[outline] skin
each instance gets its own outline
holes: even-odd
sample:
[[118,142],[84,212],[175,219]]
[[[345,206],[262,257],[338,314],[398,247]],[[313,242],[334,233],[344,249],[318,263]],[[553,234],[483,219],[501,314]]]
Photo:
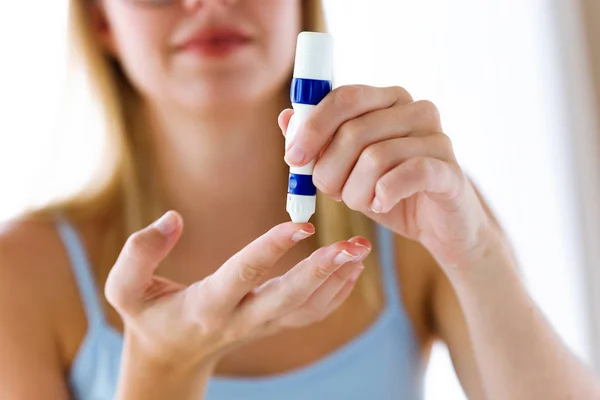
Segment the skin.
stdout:
[[[109,323],[124,332],[125,346],[117,399],[201,398],[207,379],[213,374],[256,376],[285,371],[309,364],[334,350],[368,327],[381,311],[353,303],[351,317],[331,315],[347,298],[373,245],[359,236],[318,249],[311,237],[313,225],[288,223],[284,200],[269,193],[284,193],[287,168],[281,161],[283,139],[292,111],[284,110],[286,85],[293,59],[292,45],[300,26],[301,2],[234,0],[187,0],[157,8],[143,8],[117,0],[106,0],[89,12],[104,50],[118,59],[142,98],[139,117],[148,122],[149,141],[155,146],[154,177],[165,191],[171,211],[154,224],[130,236],[111,271],[93,270],[105,290]],[[514,261],[502,232],[457,162],[434,104],[414,101],[404,89],[351,86],[336,89],[318,107],[296,135],[285,156],[288,164],[302,164],[322,153],[316,165],[314,179],[319,189],[394,231],[403,305],[409,315],[425,361],[433,339],[447,342],[459,379],[471,399],[598,398],[600,393],[590,373],[568,353],[537,310],[516,276]],[[68,398],[64,377],[88,328],[65,253],[52,225],[17,219],[0,233],[1,369],[0,386],[10,398]],[[224,62],[175,52],[176,45],[197,27],[226,22],[243,27],[253,42]],[[94,266],[103,254],[99,245],[108,220],[92,220],[78,226]],[[261,364],[253,362],[256,353],[275,354]],[[344,252],[356,256],[340,264],[333,261]]]

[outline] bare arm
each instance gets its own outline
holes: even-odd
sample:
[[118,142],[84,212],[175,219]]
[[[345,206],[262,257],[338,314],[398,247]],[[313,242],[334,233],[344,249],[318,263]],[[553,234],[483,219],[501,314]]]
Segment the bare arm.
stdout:
[[31,284],[32,279],[23,268],[15,268],[16,264],[3,254],[0,247],[0,391],[2,398],[27,400],[46,399],[69,399],[69,394],[61,366],[56,343],[42,307],[39,294]]
[[457,297],[454,289],[446,276],[442,271],[438,270],[432,292],[431,311],[433,318],[434,335],[447,345],[454,368],[462,387],[469,399],[478,400],[486,399],[481,375],[473,349],[469,329],[466,322],[465,316]]
[[571,354],[554,332],[528,294],[518,275],[512,254],[491,211],[485,207],[494,224],[489,246],[478,259],[473,259],[471,264],[448,269],[448,277],[440,271],[434,293],[434,314],[439,335],[448,345],[458,375],[469,397],[476,399],[600,399],[600,387],[591,372]]
[[[465,316],[471,339],[475,358],[479,367],[483,386],[488,399],[600,399],[600,387],[591,372],[573,356],[559,339],[527,293],[516,272],[510,252],[499,234],[495,234],[490,240],[490,247],[483,251],[480,258],[472,260],[473,266],[451,269],[449,276]],[[458,351],[469,349],[454,349]]]

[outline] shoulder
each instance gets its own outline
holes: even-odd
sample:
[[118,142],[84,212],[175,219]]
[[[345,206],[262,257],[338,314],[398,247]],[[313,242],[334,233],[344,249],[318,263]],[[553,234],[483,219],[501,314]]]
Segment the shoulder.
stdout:
[[[58,220],[47,216],[22,216],[16,218],[0,222],[0,272],[16,280],[24,280],[29,285],[33,285],[37,282],[43,283],[43,292],[52,291],[56,284],[60,284],[65,272],[70,275],[70,261],[65,243],[59,232],[59,225]],[[94,245],[100,237],[99,229],[102,225],[100,221],[92,219],[70,224],[77,236],[86,251],[96,255],[99,247]]]
[[[0,303],[1,313],[0,324],[16,332],[30,332],[21,339],[32,345],[61,347],[62,339],[72,334],[64,330],[79,326],[82,320],[85,328],[79,293],[72,271],[71,262],[53,219],[48,217],[23,216],[0,223]],[[84,243],[90,241],[93,235],[90,222],[78,225],[77,231],[84,232]]]
[[4,279],[0,280],[0,285],[7,285],[15,289],[21,289],[28,288],[29,298],[36,298],[49,290],[48,279],[52,279],[56,272],[55,265],[64,260],[61,243],[53,223],[49,220],[41,220],[25,217],[21,217],[2,222],[0,226],[0,272]]
[[[68,361],[64,356],[64,343],[61,329],[68,325],[65,316],[69,311],[68,297],[74,292],[67,257],[53,221],[48,219],[21,217],[0,223],[0,324],[1,328],[0,333],[0,367],[4,372],[0,377],[0,385],[10,398],[38,398],[49,395],[54,398],[67,398],[68,391],[64,376]],[[31,385],[32,379],[37,385]]]
[[64,262],[60,249],[59,240],[50,221],[41,222],[22,217],[6,221],[0,224],[0,296],[0,324],[3,328],[0,334],[0,347],[11,363],[29,367],[35,355],[37,365],[57,365],[60,359],[58,347],[55,341],[58,305],[61,290],[65,287],[64,274],[58,266]]
[[55,319],[56,302],[60,301],[62,293],[68,288],[70,271],[68,258],[62,242],[57,232],[54,222],[50,219],[31,218],[26,216],[4,221],[0,226],[0,283],[0,298],[3,302],[24,307],[35,307],[37,311],[35,315],[49,322]]

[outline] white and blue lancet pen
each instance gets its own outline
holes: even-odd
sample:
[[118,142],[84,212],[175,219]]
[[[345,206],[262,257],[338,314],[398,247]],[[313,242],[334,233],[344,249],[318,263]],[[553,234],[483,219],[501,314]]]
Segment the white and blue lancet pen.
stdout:
[[[309,32],[302,32],[298,34],[293,78],[290,93],[291,101],[294,113],[289,123],[286,135],[286,148],[295,135],[297,130],[310,114],[314,108],[332,89],[333,61],[333,37],[327,33]],[[316,205],[316,188],[313,183],[312,176],[315,160],[302,167],[290,166],[287,201],[286,209],[293,222],[298,223],[308,222],[311,216],[315,213]]]

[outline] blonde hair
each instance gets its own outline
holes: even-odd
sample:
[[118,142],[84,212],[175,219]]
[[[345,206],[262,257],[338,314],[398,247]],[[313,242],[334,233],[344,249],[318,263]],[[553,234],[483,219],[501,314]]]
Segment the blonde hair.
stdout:
[[[104,122],[107,136],[107,149],[102,166],[109,166],[103,170],[102,175],[93,179],[94,185],[89,185],[70,198],[44,208],[40,214],[48,216],[58,211],[75,222],[108,215],[114,222],[111,230],[107,231],[104,252],[108,266],[112,265],[127,236],[152,222],[167,210],[161,209],[160,195],[149,178],[142,173],[150,169],[144,167],[149,158],[140,127],[135,124],[132,116],[136,93],[116,61],[105,53],[95,38],[93,29],[89,21],[89,10],[84,0],[71,0],[69,13],[72,62],[83,68],[96,99]],[[374,243],[374,225],[370,219],[318,193],[317,210],[314,219],[320,246],[358,235],[367,237]],[[378,254],[374,251],[365,262],[367,268],[358,283],[359,288],[355,292],[361,293],[362,301],[366,300],[375,307],[379,307],[381,300],[377,290],[380,286],[377,282],[380,274],[374,264]],[[304,0],[303,5],[303,30],[325,31],[325,20],[320,0]]]

